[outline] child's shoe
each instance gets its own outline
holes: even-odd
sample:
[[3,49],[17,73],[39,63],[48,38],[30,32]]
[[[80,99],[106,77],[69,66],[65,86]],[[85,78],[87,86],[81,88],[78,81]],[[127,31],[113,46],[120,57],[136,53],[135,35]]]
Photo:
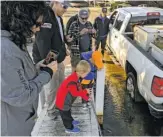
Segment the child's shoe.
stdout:
[[79,133],[80,131],[80,129],[76,127],[75,126],[72,130],[70,129],[66,129],[65,132],[68,133]]
[[79,121],[75,120],[73,120],[72,123],[74,125],[79,125],[81,123]]

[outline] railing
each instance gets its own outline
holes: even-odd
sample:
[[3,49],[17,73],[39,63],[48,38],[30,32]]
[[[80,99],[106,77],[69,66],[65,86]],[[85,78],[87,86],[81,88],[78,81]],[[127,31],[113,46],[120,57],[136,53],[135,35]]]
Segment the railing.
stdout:
[[[95,89],[96,91],[95,90],[95,95],[94,97],[94,92],[92,92],[91,96],[92,100],[91,101],[91,105],[96,116],[96,119],[97,123],[99,123],[98,118],[99,117],[103,119],[103,115],[104,103],[104,99],[105,83],[105,69],[101,69],[103,70],[97,71],[96,87]],[[99,134],[101,136],[102,136],[102,132],[99,124],[98,124]]]
[[97,71],[96,89],[96,96],[95,101],[96,115],[101,116],[103,116],[104,100],[104,96],[105,84],[105,69],[101,69],[103,70]]

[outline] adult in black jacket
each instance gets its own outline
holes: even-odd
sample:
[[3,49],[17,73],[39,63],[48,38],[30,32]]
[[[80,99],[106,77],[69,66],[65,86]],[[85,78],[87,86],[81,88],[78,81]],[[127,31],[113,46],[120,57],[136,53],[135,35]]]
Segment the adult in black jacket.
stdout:
[[[65,43],[64,44],[65,38],[63,42],[60,34],[59,25],[57,21],[56,17],[51,7],[47,6],[47,8],[44,14],[44,18],[43,20],[44,24],[41,27],[40,32],[36,33],[35,38],[36,41],[35,41],[33,49],[33,58],[35,63],[37,63],[46,57],[48,53],[50,50],[54,50],[59,52],[59,56],[57,60],[58,63],[60,63],[64,60],[66,56],[66,52]],[[62,28],[63,26],[63,21],[61,17],[60,18],[62,23]],[[64,32],[64,29],[63,30]]]
[[59,56],[57,60],[58,64],[58,69],[54,76],[53,74],[52,80],[44,87],[44,91],[45,89],[47,96],[48,112],[49,118],[50,116],[53,120],[55,117],[54,113],[56,112],[54,104],[55,97],[56,91],[60,84],[64,79],[64,70],[65,70],[63,62],[67,54],[65,45],[66,39],[64,35],[64,30],[63,21],[61,17],[67,10],[68,6],[65,4],[64,0],[52,0],[50,4],[50,8],[48,5],[46,12],[44,13],[44,17],[43,22],[45,23],[41,26],[41,30],[35,36],[36,42],[34,43],[33,52],[33,58],[35,63],[39,62],[40,61],[45,58],[50,50],[54,50],[59,52]]
[[107,17],[107,8],[102,8],[102,12],[100,16],[96,18],[94,23],[94,27],[97,32],[96,45],[96,49],[97,51],[101,42],[102,55],[103,54],[104,54],[105,47],[106,43],[107,36],[109,32],[109,23],[110,21]]

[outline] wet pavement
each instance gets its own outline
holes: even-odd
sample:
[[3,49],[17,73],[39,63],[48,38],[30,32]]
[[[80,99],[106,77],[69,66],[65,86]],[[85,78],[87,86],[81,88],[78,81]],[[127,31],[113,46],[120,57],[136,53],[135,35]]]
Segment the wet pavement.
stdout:
[[[105,56],[104,60],[106,72],[106,85],[104,110],[103,125],[101,125],[104,137],[105,136],[157,136],[163,136],[163,119],[156,119],[150,115],[150,113],[148,109],[148,105],[144,103],[134,103],[125,89],[125,83],[126,75],[122,67],[115,65],[111,59],[108,53],[106,53]],[[70,59],[68,56],[63,63],[71,70],[70,63]],[[31,55],[32,46],[29,46],[28,49]]]
[[126,75],[124,71],[121,67],[114,64],[110,58],[109,54],[107,53],[106,52],[104,60],[106,72],[106,85],[105,98],[103,123],[102,127],[104,136],[159,136],[163,135],[163,119],[156,119],[152,116],[151,116],[146,103],[134,103],[125,89],[125,83]]
[[[108,53],[106,53],[105,56],[104,60],[106,72],[106,85],[104,111],[104,115],[103,119],[104,119],[102,127],[103,135],[106,136],[163,136],[163,119],[156,119],[150,115],[150,113],[148,109],[148,105],[145,103],[135,103],[131,100],[129,95],[125,89],[125,83],[126,75],[124,71],[121,67],[114,64],[110,57]],[[71,69],[70,66],[70,59],[71,58],[67,57],[64,62],[65,65],[69,66],[69,69]],[[32,46],[29,46],[28,49],[31,55]]]

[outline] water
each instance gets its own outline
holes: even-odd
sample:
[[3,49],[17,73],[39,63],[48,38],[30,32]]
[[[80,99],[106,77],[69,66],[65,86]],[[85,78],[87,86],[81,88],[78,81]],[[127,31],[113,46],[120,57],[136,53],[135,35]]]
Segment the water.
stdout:
[[104,119],[102,127],[104,136],[152,136],[156,136],[163,135],[163,119],[157,119],[150,115],[149,108],[148,110],[148,105],[145,103],[136,103],[132,101],[129,95],[126,90],[125,85],[125,80],[126,78],[125,73],[121,67],[113,64],[108,56],[106,58],[105,56],[106,82],[107,80],[105,93],[104,112]]

